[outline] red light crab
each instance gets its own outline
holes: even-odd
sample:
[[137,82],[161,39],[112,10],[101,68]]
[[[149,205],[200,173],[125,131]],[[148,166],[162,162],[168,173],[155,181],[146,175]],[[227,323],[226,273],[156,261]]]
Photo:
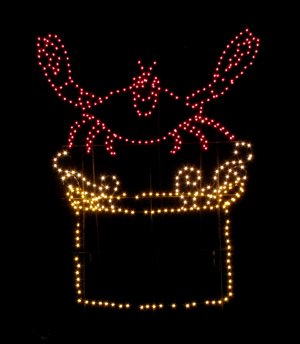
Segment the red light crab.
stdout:
[[[191,212],[215,212],[222,215],[222,250],[221,257],[225,271],[222,292],[212,296],[206,295],[199,301],[184,301],[180,303],[186,308],[194,307],[200,303],[207,305],[221,305],[227,302],[233,295],[232,266],[229,209],[241,196],[245,190],[247,164],[252,158],[250,143],[239,140],[219,122],[204,115],[205,105],[224,95],[252,64],[259,50],[259,40],[249,29],[245,29],[235,36],[225,47],[212,74],[212,80],[206,86],[183,97],[166,87],[154,73],[155,61],[150,66],[145,66],[138,60],[139,73],[126,86],[99,96],[81,87],[73,78],[67,50],[58,35],[50,34],[45,37],[38,37],[37,44],[38,63],[50,85],[60,98],[81,111],[81,119],[74,122],[69,132],[67,149],[54,156],[54,166],[66,186],[68,199],[77,219],[74,234],[76,287],[78,303],[103,307],[128,308],[132,307],[132,302],[111,300],[87,295],[82,279],[84,260],[80,255],[85,241],[83,237],[82,218],[89,213],[99,213],[120,216],[140,214],[153,216],[170,215],[188,216]],[[108,154],[104,159],[113,159],[119,154],[115,145],[140,146],[160,146],[169,141],[171,156],[176,156],[183,144],[183,134],[192,137],[203,151],[207,151],[210,144],[205,131],[208,127],[217,132],[226,142],[230,142],[230,157],[218,162],[209,182],[203,182],[200,167],[189,164],[177,170],[173,188],[166,186],[155,191],[151,185],[130,193],[121,192],[119,177],[111,174],[100,176],[100,181],[96,181],[94,177],[82,170],[82,166],[70,162],[76,139],[81,133],[86,133],[84,145],[87,156],[92,152],[96,138],[100,138]],[[162,95],[169,97],[170,101],[179,103],[186,109],[187,116],[172,129],[159,136],[146,138],[124,135],[107,124],[100,110],[106,105],[117,100],[122,95],[127,95],[131,103],[131,111],[142,120],[147,120],[152,117],[159,106]],[[139,309],[159,309],[167,306],[175,309],[178,304],[175,300],[165,303],[138,302]]]

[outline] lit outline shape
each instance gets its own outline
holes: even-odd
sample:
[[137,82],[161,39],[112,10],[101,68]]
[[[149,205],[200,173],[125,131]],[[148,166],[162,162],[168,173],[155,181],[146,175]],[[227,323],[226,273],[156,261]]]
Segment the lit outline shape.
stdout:
[[[229,209],[241,196],[245,191],[247,163],[252,159],[251,147],[249,143],[235,141],[236,137],[220,123],[204,115],[205,104],[223,96],[230,88],[246,71],[256,57],[260,46],[259,38],[255,37],[249,29],[245,29],[233,38],[225,47],[212,74],[211,81],[205,86],[186,95],[183,99],[168,88],[162,86],[158,77],[152,73],[155,61],[147,68],[138,60],[140,74],[133,77],[130,84],[100,96],[82,88],[73,78],[68,53],[59,35],[51,34],[37,39],[37,51],[38,63],[51,87],[59,97],[73,106],[81,110],[81,118],[73,123],[70,129],[68,139],[68,149],[57,154],[54,160],[54,166],[67,189],[66,194],[76,217],[76,225],[74,229],[74,267],[75,283],[78,304],[123,309],[137,308],[141,310],[154,310],[168,308],[175,309],[180,306],[191,309],[201,304],[208,305],[222,305],[230,300],[233,295],[232,252]],[[125,215],[132,216],[141,211],[146,215],[181,214],[189,212],[222,212],[224,216],[222,243],[226,254],[225,260],[226,278],[225,293],[219,299],[189,300],[183,304],[147,303],[133,306],[129,303],[109,300],[91,300],[84,293],[84,268],[80,253],[83,242],[81,224],[81,214],[87,212],[100,212],[105,216]],[[99,183],[93,183],[91,178],[80,173],[77,168],[69,169],[63,166],[62,159],[72,155],[71,151],[77,137],[85,126],[88,126],[87,135],[84,142],[87,154],[91,152],[95,139],[99,134],[107,151],[113,158],[117,153],[114,148],[116,140],[126,144],[153,145],[172,139],[174,143],[169,153],[175,154],[181,149],[182,143],[181,133],[186,132],[197,139],[200,147],[206,152],[209,142],[203,130],[205,126],[212,127],[229,143],[234,145],[232,158],[223,162],[213,173],[211,183],[201,187],[201,171],[192,166],[184,166],[174,174],[174,189],[165,191],[145,191],[132,195],[121,191],[120,181],[117,176],[102,175]],[[156,109],[160,94],[165,93],[174,101],[183,101],[187,109],[187,118],[170,131],[161,136],[144,139],[123,136],[107,126],[103,120],[95,117],[92,109],[113,99],[121,93],[127,93],[131,96],[133,110],[141,119],[150,117]],[[145,200],[165,199],[171,204],[165,208],[155,207],[151,209],[136,207]]]
[[[129,86],[110,91],[105,96],[98,96],[91,92],[86,90],[73,80],[70,59],[61,38],[55,34],[50,34],[45,37],[37,37],[37,51],[38,63],[42,69],[45,77],[58,96],[70,104],[81,109],[81,120],[74,122],[69,131],[68,146],[72,148],[76,136],[87,124],[89,128],[85,141],[87,153],[90,153],[96,136],[105,134],[104,143],[108,152],[113,156],[117,154],[114,148],[114,141],[118,140],[134,144],[155,144],[171,138],[175,143],[169,153],[174,154],[181,149],[182,141],[180,133],[185,131],[199,139],[200,144],[203,150],[208,150],[208,141],[201,129],[203,123],[212,126],[229,140],[234,140],[235,136],[220,123],[204,116],[204,105],[224,95],[230,88],[245,72],[252,64],[258,53],[260,44],[259,38],[255,37],[247,27],[233,38],[226,46],[220,56],[212,75],[212,80],[203,88],[193,91],[185,97],[184,105],[193,112],[187,115],[188,118],[170,131],[161,136],[142,140],[123,136],[107,126],[101,119],[97,119],[92,113],[92,109],[123,93],[130,93],[133,108],[139,117],[150,117],[157,105],[159,95],[163,92],[168,94],[173,101],[180,101],[181,98],[168,88],[162,87],[160,81],[157,76],[153,76],[153,67],[156,63],[146,68],[138,61],[140,72],[139,76],[134,76]],[[147,107],[144,111],[141,106]]]
[[[224,161],[213,173],[212,182],[203,187],[200,186],[201,171],[191,166],[184,166],[175,176],[174,190],[168,190],[163,192],[143,191],[134,195],[118,192],[120,183],[116,176],[100,176],[100,184],[92,183],[92,179],[72,169],[66,169],[62,167],[61,161],[68,158],[70,152],[66,150],[57,154],[53,160],[53,166],[58,173],[66,189],[66,195],[74,212],[76,220],[76,225],[74,229],[74,263],[75,285],[77,296],[77,302],[85,305],[123,309],[137,308],[141,310],[156,310],[183,307],[187,309],[195,308],[201,304],[208,305],[222,305],[230,300],[233,296],[233,252],[230,230],[230,208],[242,195],[245,191],[245,186],[247,179],[247,165],[253,159],[251,143],[235,142],[231,159]],[[81,228],[83,212],[101,212],[105,216],[116,216],[120,214],[132,216],[140,212],[146,215],[181,214],[195,211],[200,212],[222,212],[224,216],[224,222],[222,228],[222,245],[225,249],[224,263],[226,276],[225,289],[224,295],[217,299],[189,300],[183,304],[173,302],[169,304],[159,303],[149,303],[134,305],[126,301],[122,302],[114,300],[92,300],[84,294],[83,276],[84,266],[80,254],[83,243]],[[177,203],[176,207],[138,210],[126,206],[126,201],[132,204],[146,198],[153,200],[160,198],[168,199],[172,203]],[[120,205],[124,203],[124,208]]]

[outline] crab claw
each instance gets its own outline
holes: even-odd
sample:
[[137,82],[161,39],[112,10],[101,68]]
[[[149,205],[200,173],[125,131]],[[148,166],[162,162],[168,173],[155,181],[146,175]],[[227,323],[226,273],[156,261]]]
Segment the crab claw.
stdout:
[[259,38],[256,38],[248,28],[238,34],[227,44],[220,57],[213,74],[213,79],[207,86],[195,91],[186,97],[186,105],[194,108],[198,108],[204,105],[204,103],[208,102],[223,95],[245,72],[253,63],[254,58],[255,59],[259,49]]
[[98,105],[102,102],[101,98],[79,86],[79,84],[75,83],[72,77],[72,73],[67,50],[58,35],[54,34],[49,34],[45,37],[37,37],[37,51],[38,63],[42,69],[44,75],[51,86],[59,97],[76,107],[80,107],[84,111]]
[[66,82],[73,82],[71,71],[68,54],[63,44],[61,39],[55,34],[49,34],[45,37],[37,37],[38,63],[44,72],[45,76],[48,78],[48,81],[56,85],[57,87],[64,84]]

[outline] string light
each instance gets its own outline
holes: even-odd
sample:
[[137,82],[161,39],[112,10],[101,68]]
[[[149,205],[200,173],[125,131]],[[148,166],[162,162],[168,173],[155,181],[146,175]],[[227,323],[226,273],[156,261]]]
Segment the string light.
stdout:
[[[61,39],[56,35],[50,34],[46,37],[38,37],[37,46],[38,62],[50,85],[60,98],[81,110],[81,119],[74,122],[70,129],[68,139],[68,149],[56,154],[53,160],[53,165],[66,189],[66,195],[76,218],[74,229],[74,282],[78,304],[93,307],[110,308],[123,310],[135,308],[144,311],[151,311],[183,308],[190,311],[201,305],[221,306],[229,302],[233,295],[233,249],[231,238],[230,210],[232,205],[238,201],[245,192],[247,180],[247,167],[252,158],[251,143],[235,140],[235,136],[220,123],[203,115],[205,104],[225,94],[253,63],[259,48],[259,39],[253,36],[248,28],[235,36],[225,48],[220,56],[211,81],[208,85],[187,95],[184,100],[174,92],[162,86],[159,78],[154,73],[156,61],[146,67],[138,60],[139,74],[133,77],[129,85],[107,93],[102,97],[81,88],[73,79],[68,53]],[[134,216],[141,213],[147,216],[181,215],[192,212],[224,214],[221,240],[225,272],[224,290],[219,298],[200,300],[188,300],[184,302],[156,303],[151,302],[135,305],[125,300],[91,299],[85,294],[84,279],[85,263],[81,254],[84,241],[82,226],[83,213],[101,213],[108,216]],[[199,145],[204,151],[208,150],[209,142],[206,136],[205,128],[210,127],[222,135],[224,139],[232,145],[232,154],[213,170],[208,181],[202,179],[201,170],[192,164],[186,165],[174,172],[174,189],[150,190],[146,189],[134,194],[124,189],[118,176],[102,173],[96,181],[80,168],[72,166],[72,150],[75,140],[86,126],[88,126],[85,142],[86,152],[91,153],[96,136],[102,137],[106,150],[112,157],[116,155],[115,141],[130,145],[161,145],[171,139],[173,143],[170,153],[175,154],[181,149],[183,142],[182,133],[186,132],[197,139]],[[172,101],[183,102],[187,111],[187,118],[170,131],[158,137],[143,139],[124,136],[109,128],[103,120],[97,118],[93,113],[94,108],[110,101],[122,93],[130,95],[133,109],[139,118],[150,117],[156,110],[162,93],[167,94]],[[148,207],[151,199],[151,208]]]
[[230,88],[245,72],[253,63],[253,61],[256,57],[260,46],[260,40],[251,33],[248,27],[237,35],[227,44],[220,57],[213,74],[213,78],[211,83],[201,89],[195,91],[186,97],[186,106],[193,108],[202,108],[205,103],[224,95]]
[[[235,142],[233,146],[233,151],[232,158],[223,162],[213,173],[210,183],[205,184],[201,179],[201,171],[195,167],[191,166],[186,166],[178,171],[175,177],[175,184],[173,190],[156,191],[142,191],[137,194],[131,194],[119,191],[120,182],[117,176],[101,175],[98,183],[92,182],[92,177],[87,176],[73,169],[66,169],[61,166],[61,159],[72,156],[71,152],[66,150],[57,154],[53,165],[59,174],[67,190],[66,195],[75,213],[79,211],[92,212],[101,212],[119,215],[120,214],[131,215],[142,213],[146,215],[151,214],[162,215],[168,213],[179,213],[195,211],[212,211],[222,209],[227,209],[240,198],[245,191],[247,165],[252,159],[252,151],[250,143],[242,142]],[[151,199],[153,205],[151,209],[140,207],[144,200],[148,200]],[[154,206],[159,200],[163,200],[170,205],[163,208],[155,208]],[[80,232],[77,228],[76,241],[78,243],[80,236]]]
[[[225,161],[212,173],[211,182],[206,184],[202,179],[200,170],[190,165],[179,169],[175,176],[174,190],[160,191],[143,191],[138,194],[131,194],[121,191],[119,180],[117,176],[101,175],[98,183],[91,183],[92,178],[80,173],[73,169],[62,167],[64,160],[68,161],[72,153],[67,150],[58,153],[53,160],[53,166],[60,176],[66,188],[66,193],[77,220],[75,228],[75,249],[79,254],[83,238],[81,237],[80,220],[81,213],[103,212],[117,217],[121,214],[131,216],[141,213],[145,215],[183,214],[189,212],[222,212],[225,216],[225,224],[223,230],[223,238],[225,254],[224,262],[227,275],[226,283],[226,291],[221,298],[202,301],[204,305],[220,306],[229,301],[233,296],[232,255],[232,245],[231,241],[229,212],[230,208],[242,195],[245,191],[247,178],[246,173],[248,164],[252,159],[252,147],[250,143],[242,141],[233,143],[232,158]],[[83,297],[83,293],[81,272],[84,265],[78,253],[75,257],[75,284],[78,297],[78,303],[83,303],[87,305],[123,309],[131,308],[131,303],[91,300]],[[142,304],[137,307],[141,310],[156,310],[164,308],[177,309],[179,305],[187,309],[193,309],[202,303],[191,301],[180,305],[174,302],[170,304]],[[156,199],[162,199],[170,203],[169,207],[152,209],[140,207],[140,202],[151,199],[154,205]],[[125,207],[128,202],[131,207]]]
[[[132,83],[128,86],[110,92],[102,97],[85,90],[76,83],[73,78],[67,50],[58,35],[50,34],[46,37],[37,37],[37,49],[38,63],[41,67],[45,77],[59,97],[82,110],[82,121],[75,121],[70,130],[68,144],[70,149],[74,144],[75,135],[86,125],[91,125],[86,138],[86,145],[87,153],[91,152],[93,142],[97,135],[104,134],[106,150],[112,155],[116,155],[113,145],[115,140],[124,141],[135,145],[136,139],[123,136],[111,130],[105,123],[89,113],[94,108],[122,93],[130,93],[134,108],[138,116],[148,117],[156,107],[161,92],[166,92],[174,101],[180,101],[180,97],[167,88],[161,88],[161,83],[157,76],[152,76],[152,71],[156,61],[146,69],[139,60],[138,63],[141,74],[132,78]],[[201,147],[206,151],[208,142],[198,123],[204,123],[215,128],[229,140],[233,140],[234,136],[225,127],[211,119],[203,116],[203,105],[223,95],[244,73],[253,63],[259,48],[259,39],[253,36],[249,29],[245,29],[227,44],[221,55],[214,71],[212,81],[206,86],[186,96],[185,106],[196,110],[196,114],[191,115],[174,129],[162,136],[145,140],[137,140],[138,144],[156,144],[168,138],[174,139],[174,145],[170,152],[174,155],[181,147],[182,141],[179,131],[185,131],[199,139]],[[142,111],[141,106],[150,109]]]

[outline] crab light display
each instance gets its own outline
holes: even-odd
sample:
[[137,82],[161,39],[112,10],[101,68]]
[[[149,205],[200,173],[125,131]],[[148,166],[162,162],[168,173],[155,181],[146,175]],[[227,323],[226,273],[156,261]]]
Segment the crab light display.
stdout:
[[[138,60],[138,72],[124,86],[100,96],[84,89],[74,80],[68,53],[61,38],[56,33],[37,38],[37,51],[38,63],[51,87],[61,99],[78,109],[82,117],[75,120],[70,128],[66,144],[53,158],[53,166],[65,189],[66,198],[74,214],[74,281],[78,303],[86,306],[125,309],[155,310],[182,307],[189,309],[204,305],[223,306],[234,296],[233,249],[231,234],[231,207],[245,194],[248,165],[252,158],[251,144],[238,138],[218,121],[205,114],[206,103],[214,102],[229,90],[253,63],[259,49],[259,40],[247,28],[235,36],[225,47],[212,74],[212,79],[207,85],[184,96],[178,94],[156,75],[157,61],[147,66]],[[182,238],[189,230],[199,241],[190,248],[201,253],[194,262],[194,271],[188,273],[197,275],[200,282],[195,290],[188,293],[186,288],[183,293],[171,290],[177,280],[173,278],[179,266],[176,252],[173,257],[176,267],[172,272],[158,268],[164,265],[156,258],[156,269],[151,268],[145,275],[142,263],[135,272],[135,281],[141,279],[147,288],[135,284],[134,290],[122,292],[122,285],[131,278],[125,274],[117,281],[116,272],[106,273],[103,241],[111,251],[117,241],[122,241],[126,235],[141,236],[134,242],[141,247],[136,252],[135,261],[142,261],[154,246],[158,247],[160,237],[153,239],[157,233],[166,233],[172,237],[172,228],[182,226]],[[151,125],[161,117],[173,119],[181,111],[176,125],[165,130],[163,126]],[[131,257],[132,247],[121,250],[123,255],[119,262],[123,273],[133,261],[126,258],[127,253]],[[129,130],[122,130],[122,126],[114,126],[114,111],[121,111]],[[163,238],[162,250],[173,244]],[[159,283],[162,279],[167,290],[159,292]],[[212,288],[207,281],[211,276],[217,286]],[[138,132],[139,123],[150,130]],[[210,234],[218,239],[212,242],[208,240]],[[136,125],[129,125],[132,119]],[[165,283],[168,278],[172,283]],[[145,264],[146,271],[150,265]]]

